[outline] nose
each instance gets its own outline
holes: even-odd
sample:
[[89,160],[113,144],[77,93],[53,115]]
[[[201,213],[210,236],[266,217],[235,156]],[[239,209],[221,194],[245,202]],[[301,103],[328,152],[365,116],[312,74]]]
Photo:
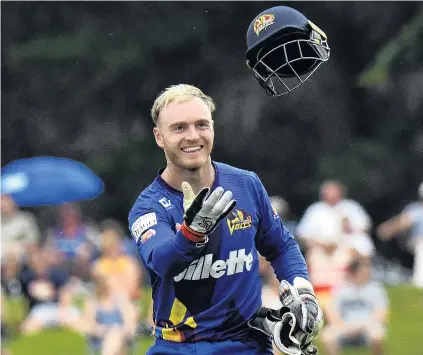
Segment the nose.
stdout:
[[199,139],[200,137],[198,133],[197,128],[193,125],[191,126],[189,126],[186,132],[186,134],[185,138],[190,141],[195,141]]

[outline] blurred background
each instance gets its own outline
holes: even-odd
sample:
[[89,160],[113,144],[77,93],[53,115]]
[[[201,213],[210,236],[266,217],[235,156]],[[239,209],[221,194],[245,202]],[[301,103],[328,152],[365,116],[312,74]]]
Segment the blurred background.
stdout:
[[[348,274],[350,259],[342,257],[341,244],[357,257],[371,261],[372,276],[387,293],[387,332],[383,340],[386,354],[423,354],[423,349],[415,340],[423,337],[423,283],[422,279],[423,203],[423,146],[423,6],[421,2],[37,2],[1,2],[2,50],[1,151],[2,167],[18,159],[39,156],[67,157],[84,163],[104,181],[104,194],[93,200],[50,207],[22,208],[8,194],[2,194],[2,341],[5,354],[82,354],[95,351],[113,355],[126,344],[127,353],[143,354],[153,340],[147,333],[151,325],[149,285],[126,227],[128,212],[141,190],[148,185],[165,162],[162,151],[155,146],[149,112],[156,95],[167,86],[181,82],[198,86],[216,101],[216,139],[213,159],[257,172],[291,232],[295,234],[308,261],[313,282],[325,294],[343,283],[342,277],[329,279],[322,265]],[[245,33],[252,19],[264,9],[279,5],[293,6],[326,32],[332,56],[304,85],[280,99],[267,98],[245,64]],[[263,282],[271,300],[274,295],[274,275],[263,265]],[[326,207],[314,216],[304,214],[310,205],[319,201]],[[326,230],[336,217],[343,219],[340,231]],[[112,323],[117,330],[105,340],[105,328]],[[344,200],[353,201],[355,207],[339,209]],[[116,324],[124,325],[131,341],[121,334]]]

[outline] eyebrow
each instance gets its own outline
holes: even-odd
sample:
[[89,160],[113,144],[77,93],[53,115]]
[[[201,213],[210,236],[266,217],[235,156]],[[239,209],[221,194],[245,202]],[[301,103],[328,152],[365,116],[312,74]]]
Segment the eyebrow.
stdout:
[[[187,125],[187,122],[181,121],[177,122],[176,122],[170,125],[170,127],[182,126]],[[202,123],[211,123],[211,121],[207,119],[199,119],[195,121],[195,124]]]

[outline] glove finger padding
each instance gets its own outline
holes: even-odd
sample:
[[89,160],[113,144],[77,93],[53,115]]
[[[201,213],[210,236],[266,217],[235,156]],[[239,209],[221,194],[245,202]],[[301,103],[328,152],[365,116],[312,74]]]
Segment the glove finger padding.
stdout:
[[[208,194],[210,189],[206,187],[207,188],[204,188],[200,191],[187,209],[185,213],[185,218],[184,218],[187,224],[190,225],[195,217],[201,209],[203,205],[203,203]],[[192,189],[189,184],[188,185],[192,193]]]
[[285,354],[290,355],[317,355],[317,348],[310,343],[303,345],[307,334],[300,329],[295,315],[285,307],[279,310],[275,310],[263,307],[262,306],[248,322],[248,326],[265,334],[271,337],[274,343],[279,350]]
[[[195,241],[202,241],[195,238],[203,238],[213,232],[220,221],[227,216],[236,204],[236,200],[232,200],[232,192],[228,191],[224,192],[223,187],[218,187],[209,195],[210,188],[203,188],[195,198],[190,206],[186,209],[184,217],[184,224],[187,228],[183,228],[188,239]],[[185,200],[188,202],[192,197],[193,194],[191,186],[185,182],[182,184],[182,188],[184,195],[184,209],[185,207]],[[195,236],[189,236],[195,233]]]
[[183,205],[184,211],[185,213],[192,204],[195,198],[196,197],[192,188],[190,184],[186,182],[183,182],[181,186],[183,194]]

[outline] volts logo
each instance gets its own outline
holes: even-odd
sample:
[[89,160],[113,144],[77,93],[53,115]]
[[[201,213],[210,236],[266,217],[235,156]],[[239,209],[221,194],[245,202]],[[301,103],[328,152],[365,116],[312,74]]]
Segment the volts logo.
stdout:
[[235,232],[233,231],[240,230],[250,228],[252,225],[252,217],[246,211],[234,209],[229,215],[227,219],[227,224],[231,235]]

